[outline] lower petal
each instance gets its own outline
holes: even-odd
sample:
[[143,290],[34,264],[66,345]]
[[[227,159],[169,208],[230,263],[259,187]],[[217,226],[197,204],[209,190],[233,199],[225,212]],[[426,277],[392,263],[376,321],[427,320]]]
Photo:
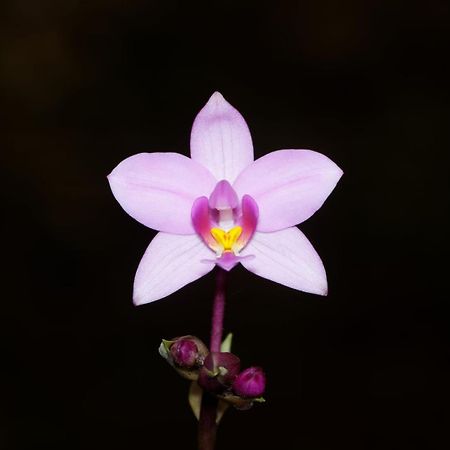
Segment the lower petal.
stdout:
[[137,305],[153,302],[169,295],[213,270],[215,263],[204,261],[213,254],[197,235],[177,235],[160,232],[153,239],[147,249],[139,265],[134,282],[133,301]]
[[327,295],[327,281],[324,266],[319,256],[305,235],[296,226],[284,230],[268,233],[256,232],[251,241],[241,252],[241,256],[254,255],[253,259],[245,259],[241,261],[242,265],[250,271],[262,277],[301,291],[323,295]]

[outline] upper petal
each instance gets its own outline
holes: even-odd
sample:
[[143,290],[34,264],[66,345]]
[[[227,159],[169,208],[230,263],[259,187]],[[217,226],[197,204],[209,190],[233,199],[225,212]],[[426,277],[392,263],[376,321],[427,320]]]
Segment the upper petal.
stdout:
[[265,155],[246,168],[239,176],[233,186],[240,197],[249,193],[255,200],[259,207],[259,218],[257,230],[265,232],[274,231],[295,225],[309,218],[324,202],[335,186],[343,172],[336,164],[327,157],[319,153],[309,150],[280,150]]
[[108,177],[113,194],[125,211],[138,221],[151,228],[167,232],[185,234],[195,233],[191,221],[191,210],[194,200],[201,196],[210,194],[217,182],[209,171],[191,159],[176,153],[142,153],[130,157],[121,162]]
[[227,180],[220,180],[217,184],[209,198],[209,207],[213,209],[222,210],[229,209],[233,209],[237,207],[239,203],[239,200],[236,193]]
[[160,232],[153,239],[147,249],[140,263],[135,277],[133,299],[136,305],[148,303],[167,296],[211,271],[214,266],[214,262],[202,262],[213,254],[205,245],[197,235],[176,235]]
[[241,252],[242,256],[255,255],[253,259],[244,259],[240,262],[246,268],[257,275],[298,290],[321,295],[327,295],[327,281],[324,266],[319,256],[305,235],[297,227],[292,227],[283,230],[269,233],[256,232],[251,241]]
[[247,125],[241,114],[223,98],[219,92],[215,92],[197,116],[194,122],[191,134],[191,158],[208,168],[217,180],[227,180],[231,183],[235,180],[239,173],[253,161],[253,148],[251,136]]

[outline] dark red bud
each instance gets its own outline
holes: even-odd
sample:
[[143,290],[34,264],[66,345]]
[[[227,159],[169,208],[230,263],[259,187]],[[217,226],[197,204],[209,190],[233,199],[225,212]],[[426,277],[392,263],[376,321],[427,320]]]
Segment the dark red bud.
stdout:
[[233,392],[239,396],[245,398],[255,398],[260,397],[264,393],[266,382],[266,378],[262,368],[258,367],[250,367],[238,374],[233,383],[232,388]]

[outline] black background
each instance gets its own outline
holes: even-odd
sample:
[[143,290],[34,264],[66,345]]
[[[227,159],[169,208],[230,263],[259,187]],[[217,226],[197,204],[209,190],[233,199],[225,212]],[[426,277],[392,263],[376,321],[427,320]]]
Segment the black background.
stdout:
[[446,254],[448,169],[449,78],[448,47],[449,6],[447,2],[351,0],[154,2],[141,0],[43,1],[5,0],[0,5],[1,131],[2,259],[4,263],[0,315],[0,448],[10,450],[195,448],[195,421],[186,402],[187,386],[156,353],[160,338],[189,333],[207,339],[214,278],[212,273],[163,300],[136,308],[131,303],[132,280],[140,258],[154,233],[124,214],[110,192],[105,176],[125,157],[144,151],[175,151],[188,155],[190,126],[197,112],[216,89],[243,113],[251,129],[257,157],[279,148],[312,148],[327,155],[343,168],[345,175],[322,209],[301,226],[325,262],[331,294],[326,298],[300,293],[259,278],[240,268],[232,270],[225,328],[235,332],[234,350],[246,365],[262,364],[268,375],[267,403],[250,411],[228,413],[220,428],[218,449],[447,449],[443,439],[449,419],[449,333]]

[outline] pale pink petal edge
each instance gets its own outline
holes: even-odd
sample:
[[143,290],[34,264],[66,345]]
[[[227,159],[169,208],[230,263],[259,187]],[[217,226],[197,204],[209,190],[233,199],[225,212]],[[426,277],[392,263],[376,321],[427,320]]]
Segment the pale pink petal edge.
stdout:
[[197,235],[176,235],[160,232],[153,239],[147,249],[138,267],[134,282],[133,302],[137,305],[149,303],[164,298],[208,273],[214,268],[214,263],[205,261],[209,257],[214,254],[209,250]]

